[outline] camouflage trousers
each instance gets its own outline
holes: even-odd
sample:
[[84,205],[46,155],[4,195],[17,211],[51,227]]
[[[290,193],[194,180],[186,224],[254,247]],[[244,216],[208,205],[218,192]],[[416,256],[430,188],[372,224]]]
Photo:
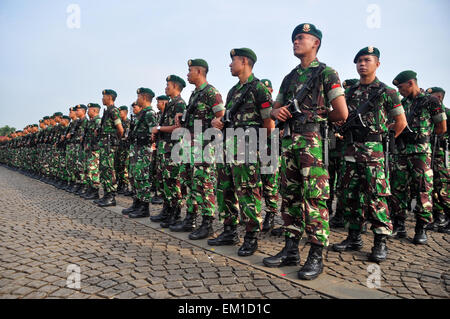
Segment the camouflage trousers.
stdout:
[[67,167],[69,181],[73,183],[77,180],[75,167],[75,159],[76,155],[75,144],[68,144],[66,148],[66,169]]
[[115,168],[114,164],[115,158],[115,154],[117,150],[117,146],[108,145],[110,141],[104,140],[100,140],[99,144],[100,148],[99,155],[100,153],[100,162],[99,166],[100,172],[100,182],[102,186],[105,193],[117,192],[117,180]]
[[272,174],[261,174],[262,188],[262,192],[265,203],[266,211],[271,213],[278,214],[278,201],[279,197],[280,179],[280,173],[278,165],[276,171]]
[[437,214],[441,214],[445,213],[450,219],[450,168],[445,168],[445,156],[443,151],[438,153],[434,161],[433,174],[434,178],[433,185],[434,185],[433,192],[433,212]]
[[296,134],[289,138],[283,138],[282,143],[281,182],[281,192],[284,209],[282,216],[284,221],[285,235],[290,237],[297,236],[301,237],[305,230],[308,235],[308,242],[323,246],[328,246],[329,228],[329,215],[327,205],[327,200],[329,197],[329,177],[328,172],[323,163],[323,142],[319,133],[312,133]]
[[120,146],[119,146],[116,153],[115,164],[115,168],[117,176],[118,184],[123,185],[129,185],[130,181],[129,180],[129,172],[128,168],[129,164],[129,150],[128,146],[122,145]]
[[149,203],[151,198],[151,188],[152,178],[154,177],[152,163],[152,151],[151,146],[135,146],[134,149],[135,154],[134,155],[135,161],[132,167],[132,174],[134,182],[134,188],[136,192],[136,198],[143,202]]
[[161,141],[158,149],[161,154],[160,161],[161,159],[160,165],[162,180],[161,178],[163,192],[166,202],[172,207],[176,207],[179,205],[183,198],[181,182],[179,176],[180,164],[174,162],[171,158],[171,152],[173,144],[165,141]]
[[87,152],[86,169],[85,173],[86,175],[87,185],[93,188],[98,190],[100,187],[100,173],[99,168],[100,156],[100,152],[98,151],[89,150]]
[[80,144],[74,144],[75,161],[74,162],[75,167],[76,183],[83,184],[87,185],[86,173],[85,175],[86,169],[86,153],[84,150],[83,146]]
[[341,189],[342,199],[342,206],[344,209],[344,217],[349,226],[349,229],[361,231],[365,221],[368,220],[372,223],[371,229],[376,234],[392,235],[392,223],[390,218],[387,197],[390,196],[390,188],[388,180],[388,176],[385,176],[384,163],[384,159],[379,162],[355,162],[345,161],[345,172],[342,177]]
[[433,180],[433,172],[431,168],[431,154],[418,153],[420,154],[399,155],[394,163],[393,175],[391,179],[392,198],[391,199],[391,213],[392,219],[397,218],[401,220],[406,220],[408,208],[409,190],[410,188],[411,196],[416,198],[417,202],[414,212],[417,220],[420,219],[427,223],[433,222],[432,210],[433,206],[432,200]]

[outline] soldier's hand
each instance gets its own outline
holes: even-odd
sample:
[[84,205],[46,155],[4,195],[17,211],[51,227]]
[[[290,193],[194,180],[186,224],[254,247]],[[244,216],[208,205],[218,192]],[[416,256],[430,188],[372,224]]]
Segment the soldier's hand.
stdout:
[[271,110],[271,115],[272,119],[274,119],[278,120],[282,122],[285,122],[291,118],[292,118],[292,114],[289,112],[288,107],[289,106],[284,106],[279,108]]
[[344,124],[345,124],[346,121],[339,121],[332,123],[340,127],[341,126]]
[[224,126],[224,125],[221,120],[221,118],[214,118],[211,122],[212,127],[216,128],[220,130],[222,130]]

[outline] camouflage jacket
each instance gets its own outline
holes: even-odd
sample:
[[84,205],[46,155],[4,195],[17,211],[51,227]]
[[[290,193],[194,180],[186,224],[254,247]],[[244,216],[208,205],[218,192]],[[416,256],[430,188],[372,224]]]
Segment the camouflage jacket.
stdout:
[[[430,138],[434,130],[434,125],[447,119],[447,117],[441,103],[437,98],[426,93],[421,88],[421,91],[415,98],[409,97],[403,99],[402,104],[405,110],[407,120],[412,115],[412,119],[408,124],[412,131],[416,134],[418,134],[418,139],[422,139],[428,137]],[[404,155],[418,153],[426,153],[431,154],[431,142],[425,143],[417,143],[413,144],[407,143],[405,150],[400,150],[400,154]],[[417,113],[413,115],[410,114],[416,109]]]
[[[239,103],[241,99],[241,95],[247,91],[246,96],[231,119],[233,128],[250,126],[257,127],[262,127],[263,123],[263,120],[270,118],[270,113],[272,109],[273,103],[270,92],[264,84],[252,74],[243,85],[239,82],[230,90],[227,96],[226,106],[226,110],[230,110],[234,107],[235,103]],[[253,85],[250,89],[246,89],[249,85]]]
[[[321,75],[319,93],[317,97],[317,105],[313,105],[313,99],[312,94],[309,94],[299,106],[301,112],[306,115],[306,122],[311,123],[319,123],[328,119],[328,113],[331,109],[331,102],[336,98],[344,95],[344,89],[342,88],[338,74],[335,70],[328,66],[327,66]],[[320,65],[319,61],[315,59],[308,68],[304,69],[299,65],[288,75],[284,79],[282,83],[276,99],[283,107],[291,100],[294,99],[297,93],[308,80],[312,71]]]
[[114,106],[109,106],[104,110],[103,117],[105,117],[105,119],[102,118],[102,122],[103,124],[101,130],[101,135],[106,136],[116,136],[116,125],[121,124],[120,113],[118,108],[113,105]]
[[97,130],[100,126],[101,121],[101,117],[98,115],[89,120],[85,128],[85,134],[84,141],[85,139],[85,143],[86,147],[92,151],[97,151],[98,149],[98,139],[95,134],[95,130]]
[[133,130],[131,133],[135,140],[137,145],[142,146],[151,144],[151,134],[152,128],[158,125],[156,117],[154,112],[151,106],[148,106],[143,109],[137,114]]
[[84,144],[85,140],[85,136],[84,138],[86,128],[88,124],[89,121],[87,117],[82,118],[84,119],[79,119],[80,123],[76,130],[74,131],[73,136],[73,142],[77,144],[83,142]]
[[[362,120],[368,130],[368,134],[385,136],[388,132],[387,123],[388,125],[388,119],[404,113],[404,110],[401,103],[398,92],[393,88],[386,86],[386,89],[374,103],[372,108],[367,113],[362,116]],[[368,162],[378,162],[384,158],[383,144],[380,142],[356,142],[346,145],[345,158],[347,161]],[[375,91],[379,89],[382,84],[377,77],[373,82],[368,85],[362,85],[359,81],[354,85],[345,91],[347,105],[350,113],[358,109],[359,106],[368,100],[369,96]]]

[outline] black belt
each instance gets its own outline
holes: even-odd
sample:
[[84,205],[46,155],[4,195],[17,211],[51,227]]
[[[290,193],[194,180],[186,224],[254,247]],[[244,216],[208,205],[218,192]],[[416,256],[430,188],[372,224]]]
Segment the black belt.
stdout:
[[295,119],[292,123],[292,132],[295,133],[300,134],[308,132],[320,133],[321,131],[321,127],[320,123],[303,123],[300,121],[295,121]]
[[356,142],[362,143],[369,142],[382,142],[383,140],[382,135],[378,134],[368,134],[368,135],[364,137],[364,136],[355,135],[353,136],[353,140]]
[[419,144],[430,143],[430,136],[426,136],[421,138],[418,138],[416,139],[409,135],[407,135],[405,139],[406,144]]

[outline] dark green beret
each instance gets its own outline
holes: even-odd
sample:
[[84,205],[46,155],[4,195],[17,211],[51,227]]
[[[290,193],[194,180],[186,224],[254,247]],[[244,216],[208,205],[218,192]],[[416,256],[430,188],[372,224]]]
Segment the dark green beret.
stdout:
[[344,81],[342,85],[345,88],[350,87],[356,84],[359,80],[360,79],[348,79]]
[[123,110],[128,111],[128,107],[126,106],[120,106],[119,109],[121,112]]
[[413,71],[409,70],[405,71],[404,71],[399,74],[394,78],[393,83],[395,86],[399,86],[398,85],[406,82],[413,79],[417,80],[417,73]]
[[71,107],[70,106],[69,111],[75,111],[75,107]]
[[58,117],[58,116],[61,117],[63,116],[63,113],[60,112],[56,112],[56,114],[55,112],[53,116]]
[[65,115],[64,114],[63,119],[69,120],[69,122],[71,118],[69,116]]
[[114,90],[108,89],[104,89],[106,90],[103,90],[102,94],[105,95],[110,95],[115,97],[116,98],[117,98],[117,94]]
[[303,24],[298,25],[294,30],[292,34],[292,42],[294,42],[297,35],[301,33],[305,33],[310,34],[314,36],[320,40],[322,40],[322,32],[318,29],[312,24],[307,23],[303,23]]
[[248,48],[235,48],[237,49],[232,49],[230,53],[231,58],[235,56],[243,56],[252,59],[255,64],[257,60],[257,57],[255,53],[255,52]]
[[437,87],[432,87],[428,89],[427,88],[427,93],[429,93],[429,94],[442,92],[445,96],[445,90],[443,88]]
[[45,116],[44,115],[43,120],[47,120],[51,118],[49,116]]
[[101,109],[101,106],[98,104],[94,103],[90,103],[86,106],[89,108],[96,108]]
[[270,80],[268,79],[264,79],[260,81],[268,88],[272,88],[272,84]]
[[160,95],[162,96],[158,96],[157,99],[158,100],[164,100],[168,101],[171,99],[169,97],[165,95]]
[[206,70],[207,73],[209,71],[209,67],[207,62],[205,60],[201,59],[190,59],[189,61],[188,59],[188,64],[189,68],[191,66],[204,67]]
[[75,108],[75,110],[82,109],[84,109],[86,111],[87,110],[87,106],[83,104],[79,104],[81,105],[77,105]]
[[151,89],[147,88],[140,88],[137,90],[137,94],[147,94],[151,95],[152,98],[156,97],[155,96],[155,94]]
[[186,87],[186,85],[185,81],[181,78],[175,75],[169,75],[166,80],[167,82],[171,81],[169,82],[174,82],[179,83],[182,87],[182,88]]
[[362,49],[358,52],[354,59],[354,63],[356,64],[360,56],[370,55],[377,56],[379,59],[380,57],[380,51],[376,47],[370,46]]

